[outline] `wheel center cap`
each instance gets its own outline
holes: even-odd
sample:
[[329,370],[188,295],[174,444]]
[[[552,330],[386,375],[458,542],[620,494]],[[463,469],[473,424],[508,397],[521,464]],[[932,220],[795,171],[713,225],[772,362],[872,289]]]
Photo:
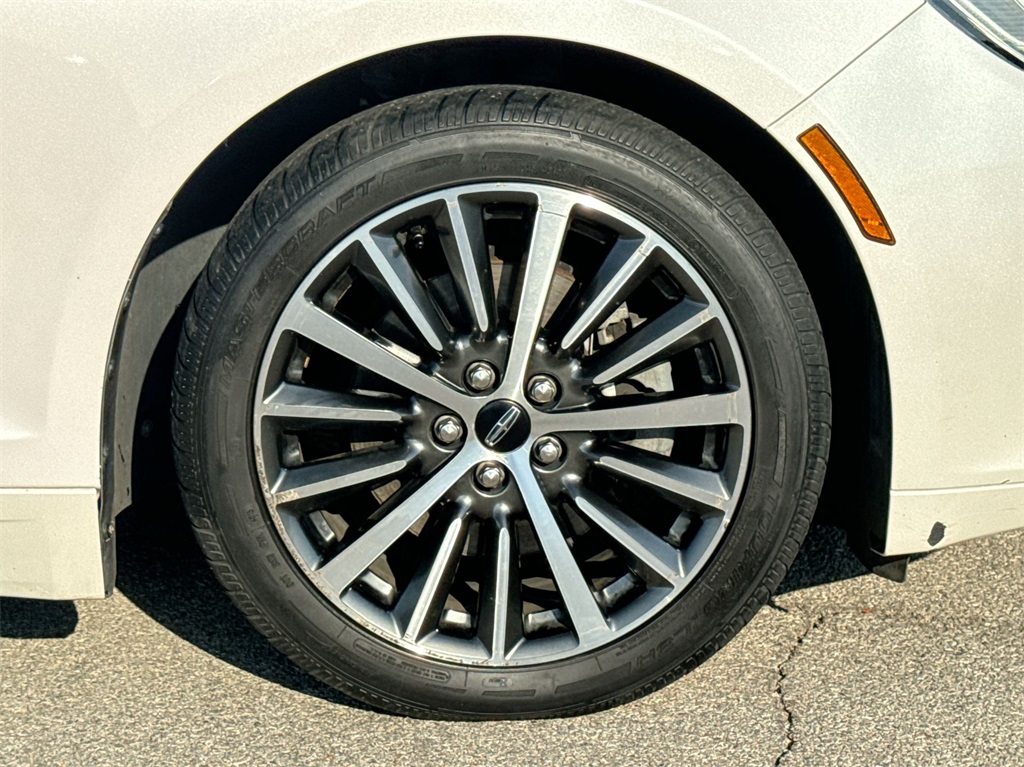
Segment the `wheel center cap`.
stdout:
[[487,448],[500,452],[508,452],[514,450],[524,444],[532,430],[528,414],[521,406],[509,400],[498,400],[488,404],[479,411],[476,419],[475,430],[478,437]]

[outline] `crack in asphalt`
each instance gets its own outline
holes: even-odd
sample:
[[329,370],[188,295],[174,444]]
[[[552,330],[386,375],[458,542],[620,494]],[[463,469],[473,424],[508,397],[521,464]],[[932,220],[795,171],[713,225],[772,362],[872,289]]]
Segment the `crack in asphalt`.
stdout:
[[785,727],[785,745],[774,761],[774,767],[780,767],[791,752],[796,743],[793,713],[792,707],[786,696],[783,685],[788,676],[786,669],[787,665],[792,661],[798,650],[810,633],[824,624],[826,617],[825,613],[819,613],[804,630],[798,635],[786,657],[776,665],[776,680],[774,691],[780,706],[786,718]]
[[788,615],[791,611],[787,608],[778,604],[774,599],[775,598],[770,598],[766,604],[771,609]]

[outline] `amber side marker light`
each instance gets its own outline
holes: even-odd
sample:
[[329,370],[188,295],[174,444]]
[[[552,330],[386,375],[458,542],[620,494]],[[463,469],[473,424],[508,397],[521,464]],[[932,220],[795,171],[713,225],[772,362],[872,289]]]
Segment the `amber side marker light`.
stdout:
[[890,245],[895,244],[895,239],[877,204],[859,174],[839,147],[821,125],[815,125],[799,136],[798,140],[811,155],[822,169],[826,173],[856,219],[864,236],[871,240]]

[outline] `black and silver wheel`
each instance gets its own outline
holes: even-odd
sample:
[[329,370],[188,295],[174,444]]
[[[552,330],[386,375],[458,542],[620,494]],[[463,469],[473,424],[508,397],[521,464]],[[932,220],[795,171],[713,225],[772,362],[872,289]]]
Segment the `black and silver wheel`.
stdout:
[[291,156],[234,219],[197,288],[181,341],[174,402],[178,471],[199,540],[225,586],[255,625],[292,658],[320,678],[373,705],[413,715],[468,717],[561,715],[606,707],[659,687],[702,660],[736,632],[782,579],[812,514],[828,444],[828,380],[820,331],[803,281],[777,233],[741,188],[700,151],[654,124],[609,105],[559,92],[489,88],[426,94],[369,111],[326,132]]

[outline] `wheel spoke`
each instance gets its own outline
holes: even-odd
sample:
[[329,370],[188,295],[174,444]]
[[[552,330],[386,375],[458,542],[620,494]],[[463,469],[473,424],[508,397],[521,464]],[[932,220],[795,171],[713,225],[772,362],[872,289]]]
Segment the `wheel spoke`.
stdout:
[[465,541],[468,528],[467,508],[459,506],[448,525],[432,559],[424,559],[396,605],[394,612],[403,631],[403,639],[416,643],[436,627],[445,603]]
[[706,305],[684,299],[660,316],[647,322],[634,333],[615,344],[604,354],[586,366],[585,375],[599,385],[616,381],[640,369],[650,367],[674,353],[704,340],[702,331],[715,316]]
[[338,320],[301,296],[289,304],[281,318],[282,326],[299,334],[415,393],[454,410],[458,410],[467,404],[468,397],[404,361],[384,347]]
[[675,463],[640,451],[610,450],[598,451],[589,451],[595,465],[668,493],[687,498],[716,509],[724,510],[731,499],[719,473]]
[[351,456],[295,468],[284,469],[278,481],[272,489],[275,505],[298,503],[370,482],[387,478],[407,469],[418,453],[418,449],[406,447]]
[[484,451],[478,446],[470,444],[431,477],[419,488],[355,541],[320,567],[317,572],[340,594],[401,536],[446,493],[452,485],[483,457]]
[[569,431],[604,431],[658,429],[737,424],[745,424],[749,417],[749,408],[745,392],[741,390],[727,393],[699,395],[642,404],[579,410],[556,411],[537,416],[538,423],[548,432]]
[[596,274],[576,303],[574,314],[578,317],[561,339],[560,346],[565,350],[571,349],[593,332],[637,285],[646,272],[641,269],[650,253],[652,239],[620,238],[614,245]]
[[440,231],[441,243],[464,307],[469,312],[476,330],[481,333],[488,333],[495,325],[495,302],[487,244],[485,240],[482,219],[479,208],[470,203],[465,203],[456,196],[445,199],[447,221],[438,222],[447,225],[447,231]]
[[394,400],[340,393],[286,383],[282,383],[263,403],[263,416],[269,417],[300,420],[349,423],[401,423],[408,408],[396,407]]
[[682,570],[680,552],[641,524],[601,497],[577,483],[567,483],[566,487],[576,507],[582,514],[601,528],[634,557],[645,565],[663,581],[673,583],[680,579]]
[[443,350],[450,331],[427,292],[425,287],[395,240],[370,234],[363,237],[360,241],[378,277],[396,300],[400,309],[410,321],[412,326],[435,351]]
[[524,501],[535,532],[551,570],[560,595],[568,612],[579,641],[585,643],[608,632],[610,628],[559,527],[549,504],[535,476],[525,453],[519,452],[508,455],[509,463]]
[[566,205],[544,208],[545,197],[537,210],[530,243],[524,266],[525,272],[510,347],[504,383],[500,396],[508,396],[522,385],[532,350],[536,340],[554,273],[557,266],[566,232],[570,207]]
[[479,635],[490,650],[492,663],[502,663],[515,641],[521,637],[522,606],[519,588],[518,559],[513,532],[506,519],[502,517],[495,532],[495,538],[481,602]]

